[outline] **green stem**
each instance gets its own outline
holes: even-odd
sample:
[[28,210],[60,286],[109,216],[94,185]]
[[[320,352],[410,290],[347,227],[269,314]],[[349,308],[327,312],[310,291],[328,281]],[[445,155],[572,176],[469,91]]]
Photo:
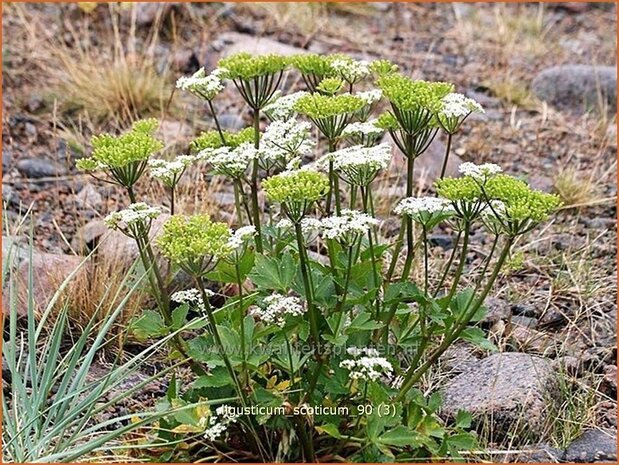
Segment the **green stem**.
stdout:
[[451,147],[453,133],[448,133],[447,141],[446,150],[440,176],[441,180],[443,178],[445,174]]
[[170,214],[173,216],[175,213],[175,188],[173,187],[171,188],[170,197]]
[[453,248],[440,280],[433,293],[433,297],[437,296],[447,276],[457,252],[458,247],[462,234],[462,230],[459,230],[456,239],[454,243]]
[[297,243],[299,253],[300,265],[305,292],[305,296],[307,304],[310,327],[310,331],[317,359],[321,358],[320,340],[316,310],[313,300],[313,291],[310,279],[311,270],[309,268],[300,222],[294,225]]
[[212,102],[209,100],[207,100],[212,116],[213,116],[216,127],[223,145],[226,145],[226,141],[222,129],[218,120],[217,115],[214,109]]
[[234,190],[235,202],[235,206],[237,217],[237,221],[239,226],[243,224],[240,196],[240,190],[239,192],[240,186],[239,187],[240,182],[236,178],[233,182]]
[[238,314],[240,329],[242,364],[241,371],[245,386],[249,388],[249,375],[247,371],[246,358],[246,351],[245,330],[244,321],[243,290],[243,286],[239,264],[239,260],[235,260],[235,267],[237,284],[239,291]]
[[448,308],[447,307],[455,294],[466,262],[466,254],[467,254],[470,235],[470,226],[467,221],[465,224],[464,235],[460,257],[458,266],[455,273],[453,282],[447,297],[443,306],[443,309]]
[[[406,281],[409,275],[414,255],[414,247],[413,224],[411,216],[406,216],[406,230],[407,252],[406,258],[402,274],[401,281]],[[414,172],[414,166],[415,158],[412,156],[407,156],[407,181],[406,196],[410,198],[413,194]]]
[[[368,239],[370,252],[371,256],[373,276],[374,282],[374,287],[378,292],[379,282],[379,277],[376,260],[374,246],[374,242],[373,235],[371,227],[368,231]],[[364,213],[371,214],[369,210],[369,191],[367,188],[361,187],[361,193],[363,204]],[[380,315],[380,300],[377,295],[375,299],[376,313],[375,318],[379,321]]]
[[480,296],[471,307],[464,312],[463,317],[455,326],[453,330],[448,334],[442,342],[432,353],[424,363],[417,369],[411,370],[405,379],[400,391],[393,402],[401,402],[406,394],[411,388],[452,344],[457,339],[481,306],[489,293],[509,253],[514,238],[510,237],[507,242],[495,267],[492,274]]
[[[257,158],[253,162],[251,180],[251,196],[254,224],[256,231],[255,242],[256,246],[256,250],[259,254],[263,252],[260,218],[260,213],[258,197],[258,174],[259,162]],[[258,109],[254,109],[253,113],[254,139],[254,145],[257,150],[259,148],[260,132],[260,115]]]

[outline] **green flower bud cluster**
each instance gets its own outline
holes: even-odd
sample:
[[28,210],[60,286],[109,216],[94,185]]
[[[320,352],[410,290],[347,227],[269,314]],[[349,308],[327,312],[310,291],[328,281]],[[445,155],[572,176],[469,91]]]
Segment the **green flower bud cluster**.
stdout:
[[195,140],[191,142],[190,147],[192,151],[197,152],[209,148],[215,149],[225,146],[233,149],[247,142],[253,143],[255,134],[253,127],[247,127],[238,132],[224,131],[223,132],[224,143],[220,134],[217,130],[212,130],[201,133]]
[[556,195],[547,193],[537,190],[531,188],[523,181],[507,175],[502,174],[489,178],[484,188],[485,194],[489,200],[497,200],[502,202],[505,206],[505,217],[513,221],[530,220],[536,222],[545,221],[551,213],[561,206],[561,199]]
[[441,99],[454,90],[453,84],[442,82],[429,82],[421,80],[413,80],[401,74],[393,73],[380,76],[377,82],[377,84],[387,99],[396,107],[402,111],[416,111],[420,109],[425,109],[434,113],[438,112],[442,107]]
[[340,78],[336,77],[332,77],[330,78],[326,78],[322,80],[316,89],[319,93],[330,96],[334,95],[341,91],[344,85],[344,81]]
[[91,157],[77,161],[77,169],[88,171],[123,168],[138,162],[142,162],[146,160],[153,154],[162,148],[163,144],[153,136],[158,126],[158,121],[154,119],[136,121],[129,132],[119,136],[113,136],[109,134],[103,134],[93,137],[91,141],[93,149]]
[[397,73],[399,68],[394,64],[390,61],[385,59],[374,60],[370,65],[370,70],[378,76],[382,76]]
[[390,112],[383,112],[377,119],[376,126],[387,131],[394,131],[400,128],[397,120],[394,115]]
[[158,240],[157,244],[163,255],[182,267],[187,272],[194,275],[199,275],[214,267],[218,260],[233,252],[230,242],[232,234],[230,228],[224,223],[212,221],[207,214],[199,214],[188,217],[180,216],[173,216],[164,223],[163,232]]
[[238,79],[245,80],[249,80],[260,77],[276,74],[285,70],[289,63],[289,59],[283,56],[273,54],[267,55],[255,55],[245,52],[241,52],[221,59],[218,64],[218,68],[226,68],[226,78],[233,80]]
[[348,94],[329,96],[317,94],[309,94],[300,98],[295,104],[294,108],[297,112],[306,116],[314,120],[319,120],[342,115],[351,114],[360,109],[364,106],[364,100],[358,97]]
[[480,199],[482,195],[481,185],[473,178],[468,176],[465,176],[460,178],[443,178],[436,181],[435,185],[438,195],[453,202],[461,201],[474,202]]
[[336,72],[332,69],[331,64],[332,59],[331,56],[314,54],[300,54],[291,57],[290,61],[292,66],[304,75],[312,75],[320,80],[324,78],[335,76]]
[[301,169],[303,170],[286,171],[266,179],[263,183],[263,187],[267,197],[269,200],[280,203],[297,202],[312,202],[320,200],[326,193],[329,187],[329,182],[327,177],[323,174],[316,171]]

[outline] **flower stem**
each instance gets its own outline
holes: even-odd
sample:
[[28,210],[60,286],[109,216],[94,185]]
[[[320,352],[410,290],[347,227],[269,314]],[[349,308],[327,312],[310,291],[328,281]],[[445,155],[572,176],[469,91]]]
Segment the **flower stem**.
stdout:
[[445,338],[442,342],[419,368],[411,370],[407,375],[400,391],[393,401],[396,402],[401,401],[411,388],[452,344],[457,339],[481,306],[489,293],[508,255],[514,238],[510,237],[507,242],[495,267],[494,270],[481,294],[470,308],[468,308],[472,302],[469,303],[463,317],[456,324],[454,328]]
[[315,355],[317,359],[321,359],[321,354],[320,341],[316,311],[313,300],[313,292],[310,275],[311,271],[309,268],[308,258],[306,252],[300,223],[296,223],[294,225],[297,243],[299,253],[300,265],[305,292],[305,298],[307,303],[310,327],[310,332],[312,337],[312,341],[315,351]]
[[210,110],[215,122],[217,130],[220,136],[220,138],[223,144],[226,145],[226,142],[225,137],[217,117],[217,113],[215,111],[212,103],[211,100],[207,100],[209,107]]
[[453,133],[449,132],[447,137],[447,141],[446,150],[440,176],[441,180],[443,178],[445,174],[451,147]]
[[243,381],[246,387],[249,387],[249,376],[247,371],[246,358],[246,349],[245,332],[244,317],[243,294],[243,286],[238,259],[235,259],[235,268],[238,290],[239,288],[238,301],[238,316],[239,320],[241,344],[242,366],[241,370]]
[[238,185],[241,183],[236,178],[233,182],[234,189],[235,205],[236,212],[237,216],[237,221],[239,226],[243,224],[243,220],[242,213],[240,197],[240,190],[238,190],[242,187]]
[[[257,158],[253,160],[251,180],[251,196],[253,216],[254,220],[253,222],[256,229],[256,235],[255,237],[256,251],[261,254],[263,250],[262,242],[262,238],[260,220],[260,211],[258,199],[258,174],[259,162]],[[259,109],[253,109],[254,145],[257,150],[259,148],[260,132],[260,118]]]

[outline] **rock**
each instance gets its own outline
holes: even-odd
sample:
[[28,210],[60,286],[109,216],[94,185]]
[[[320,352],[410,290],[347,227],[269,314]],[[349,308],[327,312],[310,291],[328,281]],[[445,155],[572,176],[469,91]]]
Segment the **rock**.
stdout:
[[433,234],[428,237],[428,240],[431,246],[436,246],[441,248],[445,250],[449,250],[453,248],[454,237],[449,234]]
[[86,183],[82,188],[75,196],[75,201],[78,208],[83,209],[87,209],[89,208],[96,209],[102,204],[103,200],[102,196],[92,184]]
[[617,398],[617,365],[606,365],[604,368],[604,375],[600,389],[600,390],[606,394],[611,398]]
[[3,172],[6,172],[11,167],[12,163],[13,155],[11,150],[9,149],[3,149],[2,152],[2,168]]
[[[135,4],[135,18],[137,26],[150,26],[159,16],[163,17],[168,14],[174,4],[170,2],[162,3],[157,3],[139,2]],[[130,8],[127,12],[127,16],[131,16],[132,12]]]
[[616,463],[617,459],[617,440],[615,431],[595,430],[587,430],[577,439],[570,444],[566,450],[563,460],[567,462],[592,463],[595,462],[609,462]]
[[306,50],[296,47],[264,37],[258,37],[248,34],[233,32],[226,32],[219,35],[213,48],[220,50],[222,56],[227,56],[241,52],[247,52],[260,55],[271,54],[277,54],[287,56],[308,52]]
[[[517,316],[512,316],[510,320],[513,325],[517,325],[523,327],[533,329],[537,328],[538,320],[535,318],[519,315],[515,315]],[[512,309],[513,311],[513,306]]]
[[607,110],[611,113],[616,112],[617,98],[617,70],[614,66],[561,65],[544,70],[535,77],[532,83],[532,91],[539,99],[544,100],[559,109],[579,114],[592,110],[599,109],[601,96],[602,102],[608,105]]
[[[46,309],[59,287],[68,276],[81,265],[83,257],[71,255],[60,255],[38,252],[33,252],[31,264],[28,255],[17,267],[12,281],[3,292],[3,310],[7,315],[10,310],[10,286],[15,285],[17,308],[17,314],[22,317],[27,316],[29,299],[28,286],[31,265],[34,278],[33,295],[35,313],[41,313]],[[71,293],[72,283],[83,273],[88,273],[89,264],[84,264],[67,288],[66,292]]]
[[484,302],[487,312],[484,318],[479,322],[484,326],[488,327],[501,320],[508,320],[511,316],[511,307],[505,300],[494,297],[487,297]]
[[7,184],[2,184],[2,199],[3,203],[5,203],[9,206],[17,206],[20,204],[20,200],[19,193],[11,186]]
[[469,343],[461,341],[458,341],[447,349],[440,358],[440,361],[443,369],[454,374],[458,374],[463,372],[470,368],[480,359],[476,347]]
[[528,429],[532,435],[539,435],[547,418],[547,402],[558,397],[556,377],[550,361],[543,358],[520,353],[497,353],[477,362],[466,371],[446,383],[443,394],[444,401],[442,410],[445,415],[454,418],[459,410],[466,410],[481,420],[492,421],[491,431],[495,431],[497,436],[513,431],[514,424],[519,424]]
[[93,220],[78,229],[71,242],[72,249],[81,254],[86,254],[92,251],[96,246],[100,238],[111,230],[104,224],[103,220]]
[[66,169],[53,161],[42,158],[26,158],[18,161],[16,166],[21,175],[28,178],[40,178],[60,176],[66,174]]
[[534,446],[526,446],[519,448],[521,452],[515,456],[507,456],[499,461],[503,462],[530,463],[558,463],[561,459],[564,453],[562,450],[553,447],[545,443]]
[[518,325],[514,325],[511,329],[510,335],[513,343],[515,343],[515,347],[520,351],[549,356],[554,354],[560,345],[560,341],[556,340],[550,336],[540,331]]
[[242,117],[237,114],[225,113],[218,116],[218,120],[223,129],[233,131],[237,131],[246,127],[246,125]]
[[221,206],[235,206],[235,198],[234,193],[230,192],[215,192],[210,195],[214,201]]

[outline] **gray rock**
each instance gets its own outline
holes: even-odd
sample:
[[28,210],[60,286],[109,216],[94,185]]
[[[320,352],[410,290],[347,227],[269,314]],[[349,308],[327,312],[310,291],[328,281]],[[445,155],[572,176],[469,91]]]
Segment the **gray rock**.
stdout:
[[499,436],[513,430],[517,424],[527,429],[534,435],[540,435],[546,418],[547,403],[558,397],[555,373],[549,360],[521,353],[497,353],[477,362],[466,371],[446,383],[443,393],[444,402],[442,412],[449,417],[454,417],[459,410],[465,410],[473,414],[479,420],[489,421],[493,423],[491,430]]
[[440,361],[443,369],[453,374],[458,374],[464,372],[474,366],[479,359],[478,349],[470,343],[458,341],[447,349],[440,358]]
[[569,445],[565,452],[564,461],[569,462],[591,463],[596,462],[611,462],[616,463],[617,459],[617,439],[615,431],[593,430],[587,430],[577,439]]
[[617,104],[617,71],[615,67],[609,66],[574,65],[561,65],[544,70],[535,77],[532,83],[532,91],[539,99],[544,100],[561,110],[564,110],[579,114],[600,108],[600,102],[607,104],[609,113],[615,113]]
[[11,167],[13,156],[12,151],[9,149],[3,149],[2,152],[2,166],[3,172],[6,172]]
[[226,129],[232,131],[237,131],[244,128],[246,125],[242,117],[237,114],[225,113],[218,116],[218,120],[223,129]]
[[91,208],[95,209],[99,207],[102,203],[103,199],[101,195],[95,187],[91,184],[87,182],[82,188],[75,196],[75,201],[78,208],[83,209]]
[[248,34],[233,32],[226,32],[219,35],[214,45],[214,48],[221,51],[222,56],[227,56],[241,52],[247,52],[260,55],[269,54],[276,54],[288,56],[307,52],[306,50],[296,47],[264,37],[258,37]]
[[7,184],[2,184],[2,199],[3,203],[5,203],[9,206],[17,206],[20,202],[20,198],[18,192],[11,186]]
[[72,249],[81,254],[86,254],[92,251],[98,243],[101,237],[108,233],[110,231],[102,220],[93,220],[78,229],[71,242]]
[[17,170],[25,177],[30,178],[40,178],[60,176],[66,174],[66,168],[50,160],[42,158],[26,158],[18,161],[16,165]]
[[504,300],[499,298],[493,297],[489,297],[484,301],[484,305],[487,309],[487,312],[484,318],[479,322],[489,326],[501,320],[506,320],[510,318],[511,314],[511,306]]
[[501,458],[500,462],[534,463],[556,463],[560,462],[564,452],[547,444],[543,443],[535,446],[527,446],[520,448],[522,452],[515,456]]

